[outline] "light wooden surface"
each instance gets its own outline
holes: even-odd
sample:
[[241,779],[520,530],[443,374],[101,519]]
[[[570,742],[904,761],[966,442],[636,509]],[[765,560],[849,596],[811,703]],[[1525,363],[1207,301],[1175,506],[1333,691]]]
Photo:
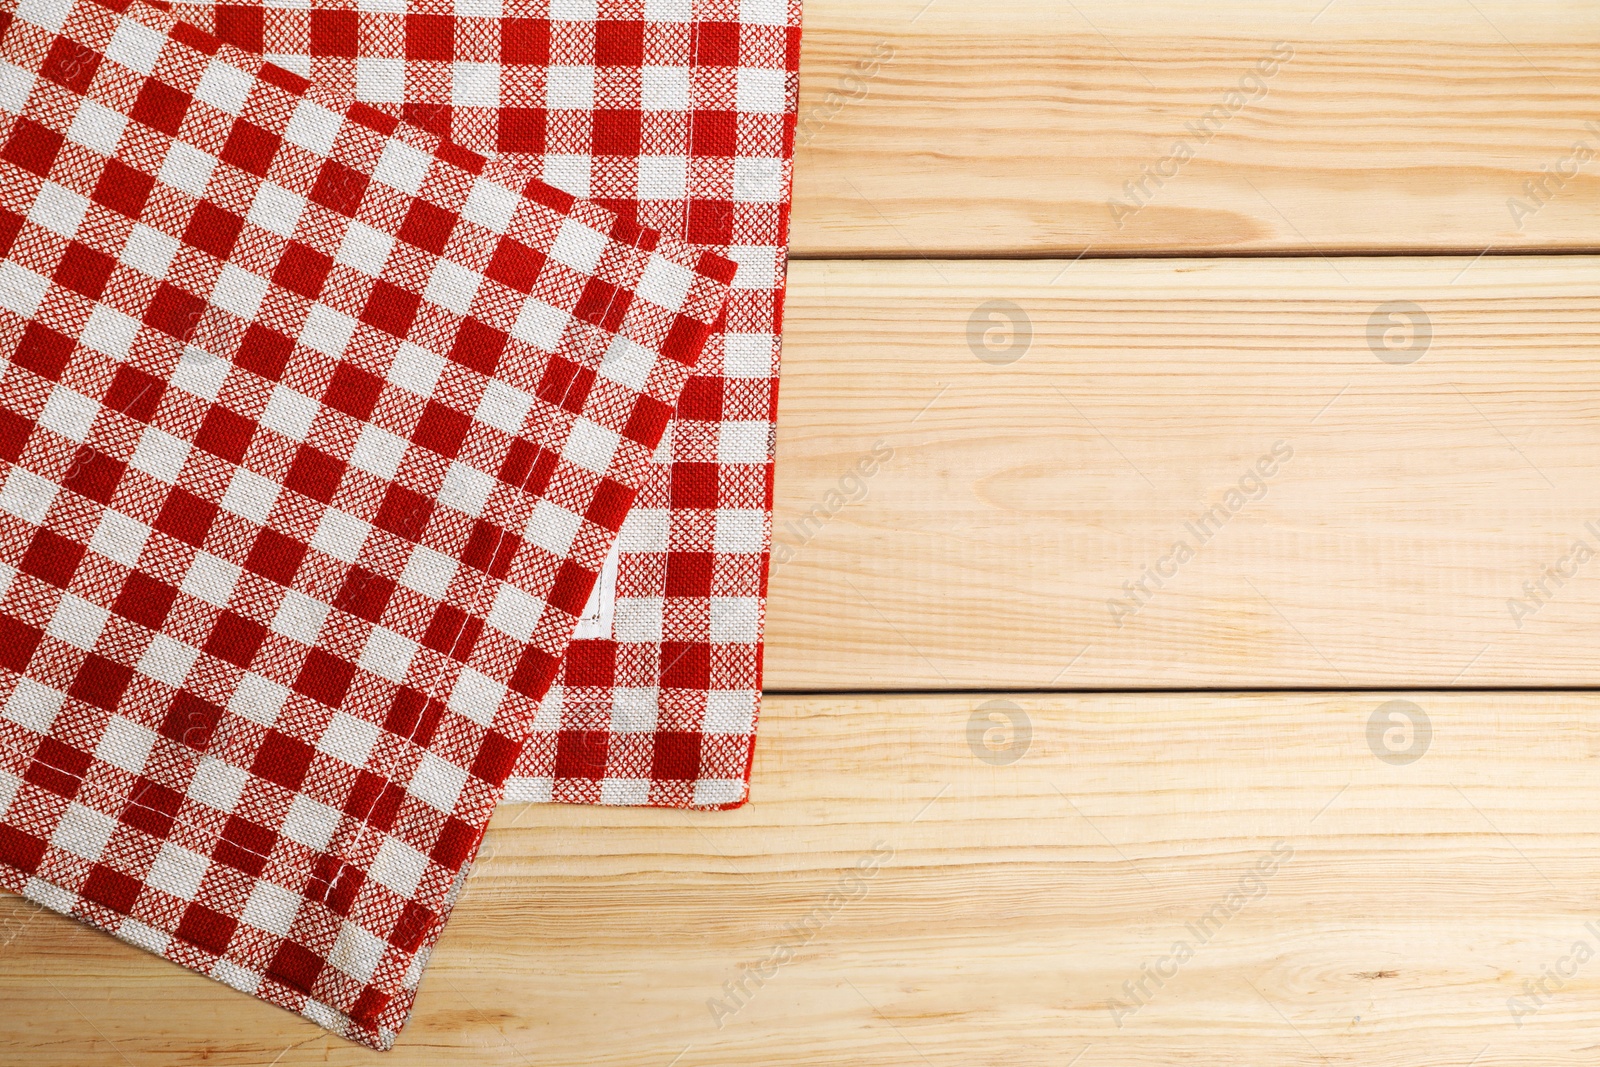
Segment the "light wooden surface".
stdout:
[[[1518,1022],[1507,1002],[1584,940],[1592,950],[1600,824],[1593,811],[1600,696],[1406,693],[1431,721],[1431,744],[1412,764],[1383,763],[1368,745],[1368,719],[1392,694],[1010,697],[1032,732],[1027,748],[1009,752],[1005,730],[969,746],[971,716],[993,697],[777,698],[768,703],[754,804],[723,814],[538,806],[506,808],[424,981],[417,1013],[394,1052],[381,1056],[322,1033],[307,1022],[46,913],[0,955],[6,1062],[42,1067],[106,1063],[183,1065],[526,1064],[1067,1064],[1091,1067],[1177,1063],[1555,1065],[1593,1063],[1600,958],[1589,962]],[[718,1027],[707,1005],[811,916],[816,932]],[[1118,1027],[1106,1003],[1170,953],[1176,940],[1189,940],[1195,954]],[[1202,944],[1190,931],[1275,847],[1291,853]],[[845,871],[874,854],[882,859],[842,903],[827,903]],[[6,897],[0,917],[26,922],[34,908]]]
[[[1573,557],[1576,538],[1600,551],[1600,258],[1505,253],[1600,253],[1600,158],[1535,198],[1523,185],[1563,166],[1580,138],[1600,148],[1600,7],[1575,0],[1292,1],[812,0],[807,4],[781,421],[767,667],[766,699],[749,806],[723,814],[527,805],[501,811],[395,1052],[382,1055],[10,896],[0,896],[0,1065],[619,1064],[985,1064],[1573,1065],[1593,1062],[1600,970],[1595,763],[1600,754],[1600,696],[1593,692],[1600,561]],[[1294,52],[1137,206],[1124,187],[1163,160],[1279,41]],[[1281,441],[1290,454],[1159,587],[1143,573]],[[1171,952],[1276,847],[1293,852],[1173,976],[1146,978]],[[1406,315],[1427,315],[1426,351]]]
[[[792,246],[799,256],[1027,255],[1362,250],[1600,249],[1600,159],[1562,163],[1579,138],[1600,151],[1600,106],[1600,5],[1574,0],[1432,0],[1407,4],[1384,0],[1163,0],[1158,5],[1101,0],[808,0]],[[1202,142],[1191,131],[1280,41],[1294,53]],[[1174,172],[1138,212],[1115,221],[1106,203],[1148,166]],[[1571,173],[1519,227],[1507,204],[1548,166]],[[1182,166],[1164,162],[1179,139],[1195,152]]]
[[[1600,259],[1578,257],[1325,259],[1292,260],[801,263],[792,270],[782,391],[766,682],[773,689],[1095,688],[1416,685],[1593,685],[1600,560],[1560,562],[1580,537],[1600,555]],[[1032,347],[1008,366],[984,362],[968,344],[973,310],[994,299],[1012,300],[1031,320]],[[1369,320],[1390,301],[1413,301],[1431,320],[1431,347],[1412,364],[1386,363],[1369,344]],[[1280,443],[1294,454],[1203,544],[1190,527]],[[1181,540],[1195,552],[1169,579],[1148,579],[1136,602],[1127,592]],[[1547,580],[1538,604],[1524,587],[1558,565],[1573,576]],[[893,455],[862,479],[856,465],[876,447]]]

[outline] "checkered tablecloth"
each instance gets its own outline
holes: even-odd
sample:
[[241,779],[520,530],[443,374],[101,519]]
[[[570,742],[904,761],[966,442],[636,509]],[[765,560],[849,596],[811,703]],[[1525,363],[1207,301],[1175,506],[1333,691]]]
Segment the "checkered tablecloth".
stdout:
[[136,0],[122,14],[93,0],[23,0],[0,21],[0,389],[0,884],[374,1047],[388,1047],[408,1015],[420,974],[619,528],[641,486],[687,376],[723,310],[735,263],[677,242],[230,46]]
[[427,6],[400,0],[307,0],[294,5],[177,3],[176,11],[235,44],[479,150],[523,165],[550,184],[696,245],[715,250],[740,264],[726,316],[691,378],[622,536],[608,636],[573,642],[508,785],[509,800],[734,807],[747,797],[761,680],[762,635],[771,521],[772,453],[798,80],[800,0],[457,0]]

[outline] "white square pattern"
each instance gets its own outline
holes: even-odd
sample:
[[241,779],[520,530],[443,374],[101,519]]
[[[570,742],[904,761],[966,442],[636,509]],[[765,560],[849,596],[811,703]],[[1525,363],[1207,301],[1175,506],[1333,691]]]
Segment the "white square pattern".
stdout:
[[202,759],[190,783],[188,795],[197,801],[223,812],[232,812],[242,794],[249,776],[245,770],[216,759]]
[[340,935],[328,957],[329,962],[341,971],[361,982],[370,981],[388,946],[386,941],[372,934],[358,923],[344,921],[341,925]]
[[251,925],[281,937],[288,935],[302,899],[300,895],[269,882],[259,880],[253,889],[243,912],[243,920]]
[[350,464],[375,476],[387,480],[394,478],[409,446],[406,440],[376,425],[370,423],[363,425],[351,454]]
[[290,589],[285,595],[272,622],[272,629],[277,632],[309,646],[315,644],[323,622],[330,609],[329,604]]
[[482,726],[491,726],[506,692],[505,686],[471,668],[463,668],[448,701],[450,708]]
[[288,690],[279,684],[254,673],[246,672],[241,679],[238,687],[229,703],[229,710],[247,719],[265,726],[273,725],[288,696]]
[[370,876],[405,899],[414,894],[427,865],[427,857],[394,837],[388,837],[384,841],[372,866]]
[[113,715],[109,721],[94,752],[96,758],[131,774],[142,773],[149,755],[157,739],[157,734],[145,727],[134,723],[123,717]]
[[583,521],[582,517],[546,499],[538,502],[535,507],[534,515],[527,532],[530,541],[559,556],[565,556],[569,551],[573,541]]
[[563,458],[577,466],[602,475],[609,469],[613,456],[622,438],[617,432],[589,421],[579,421],[574,425],[563,452]]
[[175,484],[192,447],[184,440],[153,427],[148,427],[141,436],[137,447],[130,461],[130,465],[167,484]]
[[444,358],[435,353],[409,342],[402,342],[387,375],[388,379],[395,384],[422,397],[430,396],[444,366]]
[[421,151],[398,141],[390,141],[386,145],[373,172],[375,179],[403,192],[414,195],[418,192],[430,166],[430,157]]
[[103,515],[90,544],[94,551],[127,567],[136,567],[142,549],[151,532],[150,527],[116,511],[107,509]]
[[394,631],[382,626],[373,626],[359,662],[364,669],[398,684],[405,682],[410,664],[419,647],[417,643]]
[[550,66],[546,72],[547,99],[550,109],[569,110],[588,110],[593,107],[595,74],[593,66]]
[[786,104],[785,73],[780,70],[740,68],[737,73],[737,99],[740,112],[763,114],[782,114]]
[[545,606],[542,602],[510,584],[503,584],[497,594],[489,615],[489,624],[521,642],[528,642]]
[[93,101],[85,101],[68,131],[68,139],[109,157],[115,154],[117,145],[128,120],[125,116]]
[[199,655],[198,649],[164,634],[156,634],[141,656],[138,666],[140,673],[163,682],[175,689],[183,685],[189,670]]
[[486,388],[475,416],[479,421],[513,435],[521,434],[524,419],[533,405],[533,396],[497,379],[491,379]]
[[268,281],[231,263],[226,263],[210,296],[213,303],[244,319],[252,319],[257,313],[268,289]]
[[306,345],[332,358],[337,358],[345,351],[357,326],[356,319],[323,304],[318,303],[311,306],[300,339]]
[[25,318],[32,318],[49,287],[49,280],[11,261],[0,262],[0,305]]
[[204,196],[210,177],[218,162],[216,158],[182,141],[173,141],[167,151],[159,177],[163,183],[198,198]]
[[238,115],[243,108],[251,86],[251,80],[247,73],[238,68],[222,62],[214,62],[208,65],[196,89],[195,97],[230,115]]
[[381,727],[343,712],[337,712],[316,745],[319,751],[357,767],[364,766],[379,735]]
[[85,651],[92,650],[109,616],[109,612],[91,602],[69,593],[63,595],[46,631],[54,637]]
[[400,579],[401,584],[434,599],[443,599],[457,568],[456,560],[425,546],[418,546],[412,551]]
[[165,40],[164,35],[131,19],[122,21],[105,51],[106,57],[130,69],[147,76],[151,74]]
[[75,802],[69,803],[51,839],[51,844],[91,861],[98,860],[117,824],[115,819],[84,805]]
[[478,286],[481,275],[442,257],[436,264],[424,293],[426,299],[461,316],[467,315]]
[[302,794],[296,796],[291,804],[283,825],[283,834],[309,848],[320,851],[327,848],[338,826],[341,813]]
[[340,116],[312,102],[303,100],[297,106],[284,133],[284,138],[289,141],[319,155],[326,155],[333,149],[336,137],[343,121]]
[[[457,510],[476,517],[480,515],[497,481],[494,477],[464,463],[452,462],[449,467],[438,497],[440,501]],[[585,422],[581,426],[592,425]]]
[[519,200],[514,192],[497,183],[482,180],[475,182],[462,209],[462,218],[480,225],[493,232],[503,234],[509,227]]
[[175,386],[209,401],[215,401],[232,364],[216,357],[196,346],[190,345],[185,348],[171,380]]
[[67,238],[74,237],[88,209],[89,199],[54,182],[46,181],[42,186],[29,212],[29,221]]
[[262,228],[283,237],[292,237],[301,214],[306,206],[306,199],[270,181],[263,181],[251,206],[248,216],[249,221]]
[[362,57],[356,61],[356,97],[363,101],[376,104],[399,104],[405,101],[405,60],[396,58]]
[[36,79],[33,73],[8,62],[0,61],[0,108],[13,113],[20,113],[24,108]]
[[477,107],[495,107],[499,105],[500,93],[499,64],[478,62],[454,62],[452,66],[452,101],[456,106]]
[[150,884],[163,891],[185,900],[193,900],[199,891],[206,870],[210,862],[208,858],[168,841],[164,843],[148,876]]
[[27,678],[22,678],[5,705],[4,714],[6,718],[37,733],[47,733],[66,698],[65,694]]
[[416,773],[409,784],[408,791],[438,810],[448,813],[453,810],[456,800],[466,783],[468,775],[466,770],[427,751],[423,756]]
[[638,287],[638,295],[665,309],[676,311],[682,308],[693,284],[694,277],[688,269],[661,256],[651,256]]
[[687,158],[680,156],[642,156],[638,163],[641,200],[676,200],[685,197],[687,186]]
[[349,223],[335,261],[375,277],[381,274],[388,256],[395,242],[394,238],[356,220]]
[[125,360],[141,326],[138,320],[104,304],[97,304],[91,312],[81,340],[84,345],[117,360]]
[[196,553],[181,587],[184,592],[219,608],[225,607],[242,570],[236,565],[202,550]]
[[40,423],[61,435],[77,442],[84,442],[99,411],[99,403],[65,386],[57,386],[52,392],[40,416]]
[[276,386],[261,419],[261,424],[295,440],[304,440],[319,409],[318,402],[285,386]]
[[371,528],[368,523],[336,508],[327,508],[311,541],[313,547],[345,563],[354,563]]
[[608,237],[577,221],[568,219],[562,226],[550,255],[554,259],[586,275],[595,273],[608,242]]
[[545,351],[556,351],[570,318],[567,313],[537,299],[529,299],[523,305],[511,332],[513,336]]
[[690,97],[689,71],[682,67],[646,66],[641,69],[642,106],[644,110],[683,111],[689,107]]
[[277,483],[243,468],[239,468],[234,471],[227,490],[222,499],[222,506],[228,510],[260,524],[265,524],[280,490]]
[[180,244],[177,238],[169,236],[142,223],[135,223],[120,255],[123,262],[152,278],[163,278]]

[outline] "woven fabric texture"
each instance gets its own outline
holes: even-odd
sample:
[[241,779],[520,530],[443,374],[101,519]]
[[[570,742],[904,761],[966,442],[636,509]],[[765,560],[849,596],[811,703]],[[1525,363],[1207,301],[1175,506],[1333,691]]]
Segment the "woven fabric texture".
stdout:
[[622,537],[610,637],[574,641],[508,786],[508,800],[730,807],[746,800],[761,686],[761,644],[770,540],[773,437],[798,83],[800,0],[461,0],[426,6],[391,0],[311,0],[295,5],[179,3],[177,11],[237,45],[483,152],[522,164],[547,183],[686,241],[718,252],[740,264],[726,315],[691,378]]
[[408,1015],[420,975],[602,565],[640,487],[692,366],[722,313],[735,263],[682,244],[230,46],[138,1],[121,13],[91,0],[24,0],[0,19],[0,250],[0,577],[0,884],[373,1047],[388,1048]]

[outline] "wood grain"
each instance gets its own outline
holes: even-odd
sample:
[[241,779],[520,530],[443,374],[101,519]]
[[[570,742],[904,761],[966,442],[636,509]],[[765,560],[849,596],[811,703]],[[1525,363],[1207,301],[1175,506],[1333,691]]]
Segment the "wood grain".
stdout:
[[[1409,694],[1431,723],[1431,742],[1411,764],[1384,763],[1369,745],[1368,718],[1394,695],[1009,696],[1029,740],[973,715],[993,697],[774,698],[768,704],[751,805],[724,814],[530,805],[502,811],[422,987],[417,1013],[392,1054],[380,1055],[325,1034],[298,1018],[11,897],[0,900],[0,918],[25,926],[0,953],[0,1045],[7,1061],[39,1067],[115,1064],[209,1065],[474,1064],[1021,1064],[1137,1065],[1224,1061],[1292,1065],[1555,1065],[1592,1063],[1600,958],[1581,965],[1518,1021],[1509,1002],[1583,940],[1594,950],[1600,827],[1592,811],[1600,700],[1595,694]],[[1117,1025],[1107,1001],[1134,1005],[1124,987],[1184,939],[1195,953]],[[711,1007],[751,966],[770,972],[717,1027]],[[1223,915],[1213,911],[1273,849],[1286,856]],[[765,962],[792,941],[793,957],[775,969]],[[841,881],[860,860],[871,873]]]
[[[1585,686],[1593,683],[1600,561],[1571,553],[1577,540],[1600,553],[1600,259],[1485,256],[1481,259],[801,263],[792,272],[778,434],[774,564],[767,631],[766,684],[776,690],[1366,686]],[[1031,348],[1006,366],[980,360],[985,336],[1006,351],[1006,318],[979,321],[975,348],[968,339],[975,308],[1010,300],[1031,323]],[[1429,318],[1431,345],[1414,363],[1394,364],[1418,338],[1398,313],[1374,314],[1393,301],[1411,301]],[[1252,497],[1199,532],[1190,526],[1242,484]],[[1264,481],[1251,472],[1276,449],[1293,451]],[[1194,558],[1166,558],[1181,540]]]
[[[807,0],[793,225],[797,256],[976,256],[1266,252],[1600,248],[1600,158],[1567,160],[1577,140],[1600,152],[1599,6],[1580,0],[1442,0],[1413,4],[1352,0],[1294,0],[1284,4],[1175,0],[1153,7],[1110,0],[881,0]],[[1226,96],[1281,41],[1293,56],[1237,103]],[[1124,183],[1145,181],[1144,166],[1170,173],[1134,201]],[[1534,199],[1522,183],[1545,180],[1548,167],[1568,172]],[[1112,198],[1139,210],[1114,217]],[[1537,212],[1513,217],[1512,197]],[[1173,156],[1179,141],[1188,143],[1192,159]]]
[[[1600,8],[1588,3],[1166,0],[1155,8],[1103,0],[807,0],[793,226],[791,269],[766,670],[772,689],[974,689],[938,695],[768,696],[749,806],[724,814],[532,805],[501,810],[396,1050],[382,1055],[11,896],[0,895],[0,1062],[39,1065],[641,1064],[990,1064],[1577,1065],[1593,1061],[1600,976],[1600,923],[1593,765],[1600,754],[1600,693],[1352,691],[1362,686],[1592,686],[1600,562],[1573,554],[1577,539],[1600,551],[1600,259],[1501,256],[1502,252],[1600,252],[1600,160],[1572,160],[1575,141],[1600,147]],[[1293,686],[1345,692],[1032,694],[998,689]],[[1236,109],[1226,94],[1281,41],[1294,52]],[[1098,256],[1275,254],[1304,259],[1101,260]],[[1325,259],[1327,252],[1456,252],[1443,259]],[[1196,544],[1170,576],[1146,577],[1181,538]],[[1168,978],[1150,978],[1181,940],[1195,950]],[[1202,538],[1185,525],[1221,502],[1224,517]],[[1432,331],[1421,349],[1412,304]]]

